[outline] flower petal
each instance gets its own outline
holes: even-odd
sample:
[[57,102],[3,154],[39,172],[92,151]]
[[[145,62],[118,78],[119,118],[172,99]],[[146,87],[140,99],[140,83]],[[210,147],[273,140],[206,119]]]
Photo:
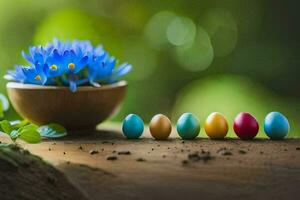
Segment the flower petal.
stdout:
[[118,67],[120,68],[117,68],[117,69],[113,71],[113,76],[117,78],[123,76],[127,74],[131,71],[132,67],[132,66],[126,63],[123,64]]
[[22,54],[23,58],[24,58],[29,62],[33,64],[33,60],[31,56],[27,54],[23,51],[22,50]]
[[84,56],[78,63],[78,64],[80,67],[81,68],[85,66],[86,65],[87,65],[89,57],[88,59],[88,56]]
[[76,92],[77,88],[76,82],[72,80],[69,80],[69,85],[70,89],[72,92]]

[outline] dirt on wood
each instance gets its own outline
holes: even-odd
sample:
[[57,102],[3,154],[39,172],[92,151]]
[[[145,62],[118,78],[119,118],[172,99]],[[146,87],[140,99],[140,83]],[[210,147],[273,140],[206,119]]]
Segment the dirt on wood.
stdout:
[[[125,140],[116,140],[113,148],[111,144],[93,143],[84,144],[87,149],[100,146],[106,150],[94,156],[89,156],[88,152],[77,155],[73,150],[77,147],[77,142],[63,145],[63,149],[70,152],[71,156],[63,159],[71,160],[71,163],[58,162],[57,167],[67,175],[76,186],[82,189],[90,199],[100,199],[122,200],[133,199],[170,199],[174,200],[189,199],[264,199],[299,199],[300,195],[298,191],[300,184],[300,151],[296,149],[300,144],[299,140],[272,141],[266,140],[243,141],[234,139],[216,141],[207,139],[182,142],[178,139],[172,139],[168,141],[157,141],[150,139],[143,139],[138,142]],[[118,159],[114,161],[106,160],[112,151],[126,151],[132,154],[124,156],[118,155]]]
[[27,200],[37,199],[48,200],[75,200],[73,199],[83,200],[87,199],[67,178],[64,174],[53,167],[38,157],[32,155],[27,151],[14,145],[9,145],[1,144],[0,149],[0,200],[14,200],[18,199]]
[[[147,131],[144,138],[137,140],[125,140],[119,132],[102,131],[87,135],[67,138],[60,140],[46,140],[42,143],[37,145],[23,144],[24,148],[48,161],[67,176],[71,183],[90,199],[126,200],[131,199],[170,199],[174,200],[191,199],[256,199],[299,199],[300,175],[300,139],[290,139],[279,141],[273,141],[266,139],[258,139],[247,141],[236,139],[212,140],[203,138],[190,141],[186,141],[173,137],[166,141],[156,141],[149,137]],[[90,151],[99,152],[91,155]]]

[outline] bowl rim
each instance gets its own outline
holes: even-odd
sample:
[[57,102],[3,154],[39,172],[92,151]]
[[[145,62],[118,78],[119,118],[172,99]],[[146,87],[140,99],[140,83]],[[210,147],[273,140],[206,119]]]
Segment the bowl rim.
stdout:
[[[8,82],[6,86],[8,90],[9,89],[17,89],[36,90],[70,90],[68,86],[47,86],[41,85],[27,84],[16,82]],[[78,86],[78,87],[76,92],[80,91],[103,90],[107,90],[116,88],[125,87],[127,86],[127,81],[123,80],[110,84],[107,84],[100,87],[88,86]]]

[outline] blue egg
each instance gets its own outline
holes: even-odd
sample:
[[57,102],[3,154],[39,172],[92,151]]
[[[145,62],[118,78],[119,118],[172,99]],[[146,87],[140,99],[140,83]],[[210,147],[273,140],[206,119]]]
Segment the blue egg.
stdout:
[[266,117],[264,123],[264,130],[267,136],[271,139],[277,140],[282,139],[288,135],[290,128],[290,126],[287,118],[282,114],[278,112],[270,112]]
[[143,121],[138,115],[134,114],[130,114],[124,119],[123,124],[122,130],[124,135],[129,139],[135,139],[139,138],[142,134],[144,130],[144,123]]
[[177,124],[177,131],[179,135],[182,139],[193,139],[197,137],[200,131],[200,124],[198,119],[191,113],[185,113],[178,119]]

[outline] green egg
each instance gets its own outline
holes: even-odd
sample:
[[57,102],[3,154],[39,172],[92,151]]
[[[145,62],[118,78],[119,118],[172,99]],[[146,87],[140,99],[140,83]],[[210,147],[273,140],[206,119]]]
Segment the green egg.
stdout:
[[189,140],[196,138],[199,134],[200,130],[200,124],[198,119],[191,113],[185,113],[178,119],[177,124],[177,131],[179,135],[182,139]]

